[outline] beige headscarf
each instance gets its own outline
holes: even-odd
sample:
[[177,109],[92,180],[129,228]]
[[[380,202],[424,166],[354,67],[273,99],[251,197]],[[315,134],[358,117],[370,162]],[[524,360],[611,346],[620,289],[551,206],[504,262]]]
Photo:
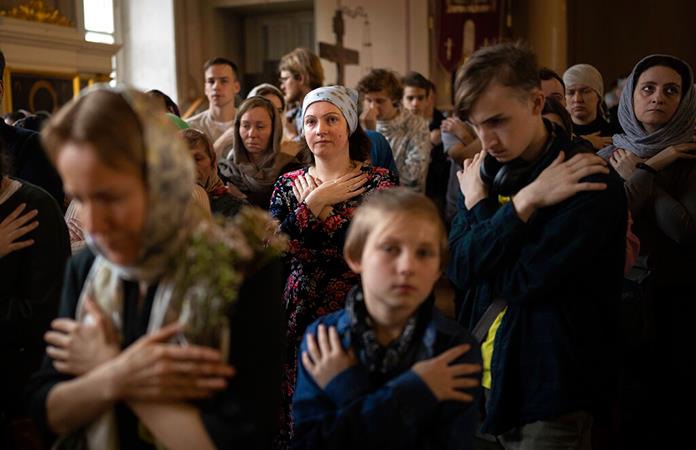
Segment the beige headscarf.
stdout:
[[[174,297],[176,261],[189,234],[197,222],[191,200],[194,181],[194,171],[190,152],[176,134],[176,128],[147,96],[135,90],[98,85],[88,90],[74,101],[82,101],[97,90],[107,90],[121,96],[133,110],[141,125],[145,150],[143,171],[146,179],[148,206],[143,235],[143,244],[136,262],[128,266],[122,266],[112,262],[88,233],[86,237],[87,244],[97,256],[92,266],[77,305],[76,317],[78,321],[88,320],[84,306],[87,296],[91,297],[111,320],[116,329],[120,331],[123,325],[122,311],[124,298],[121,279],[127,279],[151,283],[159,280],[148,327],[149,333],[178,318],[178,310],[171,304]],[[114,412],[110,410],[91,423],[84,432],[89,449],[119,449],[117,429]]]
[[[241,105],[236,117],[234,127],[234,143],[231,158],[220,161],[218,165],[221,175],[245,193],[270,190],[280,174],[281,170],[296,157],[280,151],[280,143],[283,135],[281,118],[270,101],[260,96],[256,96],[247,99]],[[252,162],[242,140],[239,130],[244,113],[256,107],[261,107],[268,111],[271,117],[272,129],[269,145],[261,162],[257,165]]]

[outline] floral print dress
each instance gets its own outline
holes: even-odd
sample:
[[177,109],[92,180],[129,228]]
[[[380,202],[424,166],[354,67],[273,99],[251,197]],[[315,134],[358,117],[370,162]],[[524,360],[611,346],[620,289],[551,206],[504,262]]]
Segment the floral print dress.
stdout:
[[287,441],[291,424],[290,405],[294,390],[298,357],[297,351],[306,327],[319,317],[343,308],[346,294],[359,280],[358,276],[350,270],[343,258],[343,247],[348,228],[354,211],[371,191],[392,187],[398,184],[396,176],[386,169],[365,165],[361,170],[369,175],[364,193],[345,202],[333,205],[333,212],[322,222],[313,214],[305,203],[299,203],[293,193],[292,187],[296,177],[307,174],[308,168],[300,169],[283,175],[276,181],[271,199],[270,214],[280,221],[280,230],[289,236],[288,259],[290,269],[283,296],[288,321],[286,333],[286,358],[283,364],[282,397],[282,411],[280,419],[281,441]]

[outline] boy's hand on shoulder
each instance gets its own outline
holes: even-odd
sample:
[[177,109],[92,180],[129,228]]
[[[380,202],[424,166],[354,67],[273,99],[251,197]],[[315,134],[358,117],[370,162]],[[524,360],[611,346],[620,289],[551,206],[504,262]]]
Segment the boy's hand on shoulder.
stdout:
[[467,376],[479,373],[481,369],[481,365],[461,363],[449,365],[462,355],[470,350],[470,344],[463,344],[452,348],[433,358],[417,362],[412,369],[426,384],[438,401],[452,400],[466,402],[470,402],[474,399],[470,394],[464,393],[461,389],[477,387],[480,383],[478,377]]
[[600,173],[608,174],[609,170],[605,161],[595,154],[583,153],[574,155],[571,159],[565,160],[565,155],[562,150],[555,160],[547,167],[541,173],[536,179],[517,193],[513,198],[513,204],[519,217],[523,222],[527,222],[531,216],[537,209],[554,205],[563,201],[582,191],[595,191],[607,189],[606,183],[579,181],[586,176]]
[[307,336],[307,350],[302,353],[302,364],[322,390],[339,374],[357,363],[357,359],[352,349],[345,351],[342,346],[339,336],[334,326],[328,329],[323,325],[318,325],[316,336],[309,334]]

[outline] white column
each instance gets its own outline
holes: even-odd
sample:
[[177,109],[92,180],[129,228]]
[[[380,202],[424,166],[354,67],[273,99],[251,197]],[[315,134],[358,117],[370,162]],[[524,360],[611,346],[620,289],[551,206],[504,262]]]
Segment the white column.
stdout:
[[117,57],[118,81],[142,90],[158,89],[177,101],[177,73],[175,51],[176,40],[175,35],[173,0],[149,0],[145,1],[125,0],[120,2],[120,35],[123,46]]

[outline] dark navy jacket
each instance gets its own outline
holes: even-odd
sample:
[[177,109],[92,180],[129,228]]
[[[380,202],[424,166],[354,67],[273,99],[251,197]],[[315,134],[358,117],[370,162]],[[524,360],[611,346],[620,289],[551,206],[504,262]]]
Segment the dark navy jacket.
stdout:
[[[439,402],[418,375],[408,369],[391,379],[379,380],[370,374],[361,362],[339,374],[322,391],[299,360],[296,390],[293,399],[293,414],[295,422],[295,435],[291,447],[298,449],[411,449],[415,450],[442,449],[471,449],[478,411],[477,406],[481,388],[466,390],[475,397],[472,403],[464,403],[451,401]],[[454,346],[465,343],[471,344],[472,348],[456,361],[460,362],[480,364],[481,358],[478,346],[468,332],[434,308],[430,322],[422,333],[421,343],[412,361],[404,361],[404,366],[411,367],[415,362],[433,357]],[[350,318],[344,309],[322,317],[309,326],[306,333],[316,334],[317,326],[336,327],[345,349],[351,345],[349,336]],[[307,350],[305,337],[300,353]]]
[[[592,411],[602,406],[612,390],[614,330],[616,326],[616,308],[620,298],[624,257],[627,207],[621,181],[613,171],[610,175],[593,175],[586,180],[608,183],[607,190],[579,193],[556,205],[538,210],[525,225],[519,218],[511,202],[499,207],[497,195],[493,192],[470,210],[466,209],[462,200],[450,232],[451,257],[448,272],[450,280],[465,293],[459,316],[461,325],[472,328],[494,298],[502,297],[509,305],[495,338],[491,365],[492,385],[486,404],[487,415],[482,428],[487,433],[500,434],[514,427],[578,410]],[[530,172],[527,184],[534,180],[563,148],[568,159],[573,152],[562,139],[554,137],[546,149],[552,154]]]

